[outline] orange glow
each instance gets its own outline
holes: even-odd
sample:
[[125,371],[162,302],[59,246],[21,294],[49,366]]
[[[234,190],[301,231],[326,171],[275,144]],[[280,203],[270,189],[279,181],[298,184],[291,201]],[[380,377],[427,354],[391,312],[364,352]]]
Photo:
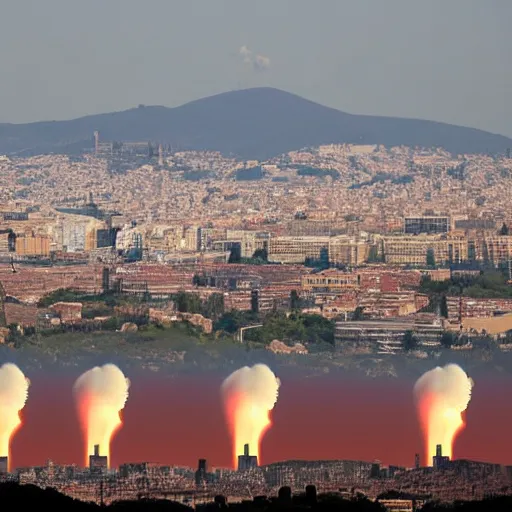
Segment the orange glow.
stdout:
[[461,368],[456,365],[449,365],[443,368],[436,368],[424,374],[416,383],[415,392],[418,415],[424,439],[425,451],[425,458],[427,465],[432,465],[432,458],[436,453],[437,444],[442,446],[442,454],[452,459],[454,443],[458,435],[466,427],[463,414],[471,398],[472,381],[467,376]]
[[233,466],[237,467],[238,455],[244,454],[244,445],[249,443],[250,455],[255,455],[260,462],[260,444],[263,437],[271,425],[270,413],[277,399],[277,394],[280,382],[266,365],[256,365],[251,368],[245,367],[238,370],[225,380],[222,386],[226,419],[232,440],[232,448]]
[[20,412],[23,408],[27,399],[30,382],[16,365],[8,363],[0,367],[0,456],[7,456],[10,471],[10,449],[11,441],[22,425],[22,421],[20,416]]
[[129,382],[115,365],[106,365],[101,368],[97,367],[85,373],[76,381],[74,390],[80,424],[85,440],[85,466],[89,464],[89,455],[94,454],[94,445],[99,445],[99,454],[106,457],[110,468],[110,444],[115,435],[122,425],[120,413],[124,407],[128,394]]
[[80,423],[86,442],[84,447],[85,451],[84,457],[85,465],[89,465],[89,455],[93,454],[95,445],[100,445],[100,455],[108,457],[110,463],[110,443],[122,425],[122,421],[120,415],[120,411],[113,410],[108,404],[104,404],[101,397],[88,395],[84,395],[79,399],[78,410]]
[[425,457],[429,466],[432,462],[432,458],[436,453],[436,446],[441,443],[443,451],[443,456],[447,456],[453,459],[453,446],[458,434],[464,429],[465,423],[461,413],[453,408],[447,407],[442,398],[431,395],[427,395],[419,401],[418,405],[420,420],[424,438],[425,448]]
[[233,456],[233,465],[236,469],[239,455],[244,453],[244,445],[248,443],[250,448],[251,454],[260,459],[260,444],[264,435],[271,425],[271,421],[269,411],[253,405],[251,403],[250,397],[241,393],[234,395],[226,400],[226,414],[230,433],[232,440]]

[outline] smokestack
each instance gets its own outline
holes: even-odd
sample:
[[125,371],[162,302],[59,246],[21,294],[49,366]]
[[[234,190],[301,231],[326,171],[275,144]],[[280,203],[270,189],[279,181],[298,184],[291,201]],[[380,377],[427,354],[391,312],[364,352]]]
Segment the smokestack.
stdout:
[[420,467],[420,456],[419,454],[415,454],[415,469],[419,469]]
[[439,443],[436,447],[436,456],[438,457],[442,457],[442,445],[440,444]]
[[94,446],[94,455],[95,457],[99,457],[100,453],[99,447],[100,448],[98,444],[97,444],[95,445]]
[[250,455],[249,448],[249,444],[245,444],[244,447],[244,456],[246,456],[246,457]]

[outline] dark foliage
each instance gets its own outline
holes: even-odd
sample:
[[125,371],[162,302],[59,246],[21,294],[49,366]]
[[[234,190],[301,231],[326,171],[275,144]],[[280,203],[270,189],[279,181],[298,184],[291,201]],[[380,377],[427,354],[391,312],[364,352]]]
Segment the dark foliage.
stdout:
[[428,278],[422,279],[420,289],[421,293],[436,294],[447,296],[465,296],[473,298],[512,298],[512,287],[507,282],[505,275],[499,272],[486,272],[476,276],[471,275],[467,276],[453,277],[450,279],[442,281],[434,281]]

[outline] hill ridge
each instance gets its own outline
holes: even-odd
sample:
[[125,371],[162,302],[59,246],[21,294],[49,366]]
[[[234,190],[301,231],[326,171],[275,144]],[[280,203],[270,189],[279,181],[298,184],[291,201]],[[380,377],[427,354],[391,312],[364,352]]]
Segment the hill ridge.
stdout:
[[225,92],[191,101],[176,107],[156,105],[136,107],[116,112],[89,115],[65,121],[41,121],[22,124],[0,123],[0,154],[32,154],[53,152],[76,153],[92,147],[93,131],[98,130],[103,140],[131,141],[137,140],[169,143],[184,149],[197,150],[217,150],[225,154],[232,154],[241,158],[262,160],[301,148],[333,143],[380,144],[387,146],[442,147],[455,154],[472,153],[502,153],[512,146],[512,139],[478,129],[427,120],[346,113],[273,87],[260,87]]

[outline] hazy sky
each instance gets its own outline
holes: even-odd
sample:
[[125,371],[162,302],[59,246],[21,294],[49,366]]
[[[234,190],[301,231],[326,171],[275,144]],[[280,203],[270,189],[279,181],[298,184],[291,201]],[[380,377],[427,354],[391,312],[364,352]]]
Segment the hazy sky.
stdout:
[[512,136],[512,1],[506,0],[0,0],[0,122],[16,122],[72,118],[87,114],[126,109],[140,104],[176,106],[190,100],[241,87],[273,86],[348,112],[423,118],[476,127]]

